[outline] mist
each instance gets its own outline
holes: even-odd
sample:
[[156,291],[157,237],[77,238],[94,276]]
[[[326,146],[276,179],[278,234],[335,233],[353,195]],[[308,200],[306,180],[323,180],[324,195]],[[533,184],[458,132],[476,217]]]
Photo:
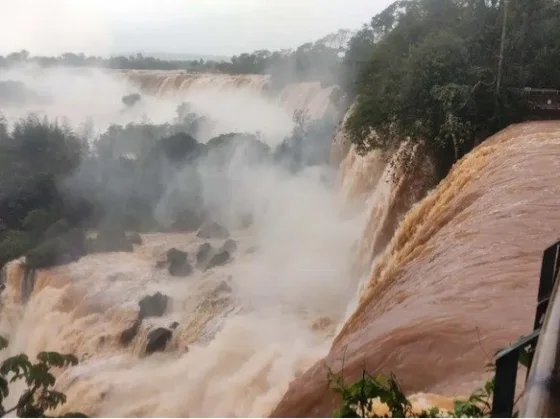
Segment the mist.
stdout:
[[[365,220],[362,214],[345,215],[343,196],[337,192],[337,172],[328,163],[328,153],[337,122],[335,114],[312,114],[327,107],[313,105],[313,97],[304,98],[310,109],[294,109],[302,93],[317,92],[326,98],[330,93],[293,85],[274,95],[249,80],[246,84],[208,77],[183,89],[155,88],[156,94],[147,94],[122,72],[62,68],[42,69],[27,67],[0,72],[0,80],[20,81],[32,94],[3,108],[8,133],[13,129],[26,142],[26,130],[39,129],[46,121],[64,123],[63,145],[76,141],[83,149],[72,170],[54,175],[56,189],[68,218],[90,235],[103,230],[140,232],[142,243],[128,250],[91,252],[30,271],[17,260],[6,265],[6,284],[16,284],[16,277],[32,279],[32,292],[25,306],[19,306],[20,287],[7,286],[1,296],[7,315],[0,321],[0,332],[11,340],[7,355],[24,352],[32,356],[42,349],[77,354],[80,364],[61,373],[56,388],[68,395],[68,402],[57,413],[80,411],[99,416],[265,416],[279,400],[290,382],[328,351],[329,342],[356,293],[357,281],[350,276],[353,247]],[[171,299],[163,315],[143,319],[131,342],[123,345],[122,334],[134,321],[140,300],[158,291]],[[226,245],[225,236],[205,238],[198,233],[209,223],[218,223],[236,245],[228,250],[228,259],[210,268],[197,266],[198,253],[204,244],[219,253]],[[181,278],[160,266],[170,248],[185,252],[191,272]],[[168,329],[173,333],[163,352],[145,353],[152,330]],[[126,102],[124,96],[139,93],[139,100]],[[10,228],[19,228],[16,220]]]

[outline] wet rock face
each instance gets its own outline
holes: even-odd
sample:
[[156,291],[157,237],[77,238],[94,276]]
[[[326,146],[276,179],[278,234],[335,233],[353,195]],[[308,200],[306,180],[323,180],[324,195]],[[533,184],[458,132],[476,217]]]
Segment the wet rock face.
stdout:
[[186,276],[192,273],[193,270],[187,260],[188,254],[175,248],[171,248],[167,253],[168,270],[171,276]]
[[138,333],[141,324],[141,320],[142,319],[138,318],[137,319],[133,325],[129,328],[125,330],[121,333],[120,339],[119,339],[121,344],[125,346],[129,345],[136,336]]
[[141,299],[139,303],[140,309],[139,318],[143,319],[147,317],[161,317],[165,312],[167,308],[169,297],[159,292],[158,292],[150,296],[147,296]]
[[144,318],[149,317],[160,317],[164,315],[168,305],[169,297],[159,292],[143,297],[139,302],[140,311],[133,325],[121,333],[119,340],[121,344],[125,346],[131,343],[138,333],[141,325]]
[[196,259],[197,267],[201,268],[202,267],[206,265],[212,256],[214,250],[210,243],[205,243],[200,245],[198,251],[196,255]]
[[206,270],[217,266],[221,266],[225,264],[230,261],[231,257],[228,251],[220,251],[219,252],[213,255],[206,266]]
[[237,249],[238,248],[237,243],[235,240],[231,239],[227,239],[220,249],[220,251],[224,252],[228,252],[230,254],[234,253]]
[[122,103],[126,105],[127,107],[131,107],[139,101],[141,100],[141,95],[137,93],[133,93],[133,94],[126,95],[121,98]]
[[173,331],[166,328],[159,327],[149,332],[147,339],[147,344],[145,350],[145,354],[151,354],[160,351],[164,351],[166,347],[172,336]]
[[200,246],[196,256],[197,262],[197,267],[202,270],[207,270],[217,266],[221,266],[231,261],[232,259],[231,255],[237,250],[237,242],[232,239],[227,239],[223,245],[218,249],[214,249],[209,243],[205,243]]
[[198,237],[206,239],[227,239],[230,235],[229,231],[221,225],[215,222],[211,222],[203,225],[200,229],[197,234]]

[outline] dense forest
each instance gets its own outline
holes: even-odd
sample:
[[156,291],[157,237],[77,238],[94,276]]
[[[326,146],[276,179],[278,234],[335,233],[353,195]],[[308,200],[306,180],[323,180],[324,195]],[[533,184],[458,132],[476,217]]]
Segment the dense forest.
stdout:
[[560,56],[560,3],[556,0],[520,0],[507,2],[503,0],[404,0],[396,2],[377,16],[351,39],[344,59],[342,83],[352,100],[356,98],[356,107],[346,126],[353,142],[365,150],[371,147],[393,148],[406,139],[424,142],[438,157],[442,177],[456,160],[485,138],[510,124],[530,117],[525,100],[514,92],[512,88],[559,88],[560,72],[556,64]]

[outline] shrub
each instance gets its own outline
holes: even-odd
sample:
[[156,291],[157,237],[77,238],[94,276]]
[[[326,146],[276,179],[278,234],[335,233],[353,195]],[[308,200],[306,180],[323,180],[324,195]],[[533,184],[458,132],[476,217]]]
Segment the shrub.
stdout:
[[[37,363],[32,363],[26,354],[20,354],[6,359],[0,366],[0,416],[6,416],[15,411],[18,417],[48,417],[45,412],[63,405],[66,401],[66,397],[63,393],[53,390],[56,379],[49,370],[54,367],[61,368],[77,365],[78,361],[73,355],[61,354],[54,352],[40,352],[37,356]],[[7,408],[4,403],[10,392],[9,384],[23,380],[27,386],[15,406]],[[74,412],[63,415],[62,417],[88,417],[81,413]],[[5,349],[8,344],[6,338],[0,337],[0,350]]]
[[455,400],[453,412],[442,411],[434,406],[429,409],[418,412],[413,411],[412,405],[403,392],[399,383],[394,375],[387,376],[380,374],[374,377],[364,371],[361,379],[350,385],[346,385],[341,374],[336,375],[329,371],[329,382],[334,385],[334,391],[342,397],[342,406],[333,412],[333,417],[379,417],[374,410],[374,401],[376,400],[387,405],[391,417],[417,417],[421,418],[436,417],[487,417],[491,410],[490,402],[494,388],[494,378],[487,382],[483,389],[478,389],[466,400]]

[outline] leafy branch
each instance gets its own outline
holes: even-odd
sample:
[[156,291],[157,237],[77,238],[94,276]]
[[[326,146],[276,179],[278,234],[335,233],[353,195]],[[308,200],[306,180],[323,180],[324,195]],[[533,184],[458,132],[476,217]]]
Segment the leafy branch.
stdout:
[[[45,412],[56,408],[66,402],[66,395],[53,389],[56,380],[50,368],[64,368],[77,365],[78,361],[76,356],[54,352],[40,352],[37,356],[37,363],[32,363],[27,355],[21,354],[10,357],[0,364],[0,416],[4,417],[14,412],[20,417],[48,417]],[[10,392],[9,384],[20,380],[25,381],[27,388],[20,397],[16,405],[10,408],[5,408],[4,403]],[[8,347],[8,341],[0,335],[0,351]],[[81,413],[71,412],[61,417],[88,417]]]

